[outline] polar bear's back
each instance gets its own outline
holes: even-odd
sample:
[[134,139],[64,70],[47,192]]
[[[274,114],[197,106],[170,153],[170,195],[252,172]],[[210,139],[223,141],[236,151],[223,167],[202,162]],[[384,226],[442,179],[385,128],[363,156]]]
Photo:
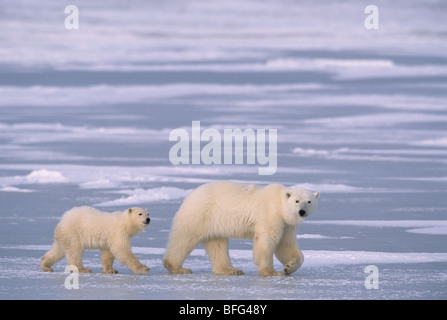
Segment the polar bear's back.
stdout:
[[226,212],[236,210],[240,212],[242,206],[246,203],[250,203],[251,208],[253,206],[252,199],[255,198],[254,194],[262,188],[255,185],[249,185],[232,182],[214,182],[212,183],[204,184],[193,191],[186,197],[181,207],[193,208],[198,214],[207,216],[215,214],[223,210]]
[[260,219],[264,219],[264,214],[266,210],[266,204],[272,202],[270,198],[277,198],[276,194],[272,194],[272,184],[266,187],[223,181],[225,182],[214,182],[203,185],[192,191],[185,199],[175,217],[174,222],[174,227],[185,228],[188,226],[189,232],[201,234],[206,237],[207,234],[211,236],[234,237],[252,237],[256,223]]
[[61,238],[73,239],[78,239],[82,242],[86,241],[88,243],[92,242],[103,241],[103,239],[108,238],[114,232],[115,226],[119,226],[121,224],[116,220],[120,218],[120,213],[106,213],[89,206],[82,206],[73,208],[65,212],[56,228],[56,237]]
[[106,221],[112,218],[117,216],[117,213],[106,213],[92,207],[86,206],[82,206],[80,207],[75,207],[65,212],[61,219],[60,224],[69,224],[73,226],[73,224],[87,224],[89,225],[97,223],[106,223]]

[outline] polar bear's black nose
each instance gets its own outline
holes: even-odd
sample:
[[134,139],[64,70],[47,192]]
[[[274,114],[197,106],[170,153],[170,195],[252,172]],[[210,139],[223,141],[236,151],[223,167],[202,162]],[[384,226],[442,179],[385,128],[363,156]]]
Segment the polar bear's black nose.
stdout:
[[306,215],[306,211],[301,209],[299,212],[299,215],[302,217]]
[[148,224],[150,223],[150,218],[147,218],[145,223]]

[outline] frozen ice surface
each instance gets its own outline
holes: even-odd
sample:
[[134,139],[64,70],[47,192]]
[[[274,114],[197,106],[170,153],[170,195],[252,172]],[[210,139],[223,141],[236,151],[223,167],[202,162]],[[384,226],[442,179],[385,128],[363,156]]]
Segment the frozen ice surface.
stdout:
[[[0,12],[0,198],[0,299],[417,299],[447,299],[447,59],[445,14],[446,4],[443,0],[377,2],[380,14],[380,30],[364,29],[365,5],[356,1],[223,1],[210,3],[196,0],[185,2],[109,1],[106,9],[88,0],[76,1],[80,12],[80,30],[64,29],[65,13],[58,1],[3,0]],[[170,275],[161,265],[172,219],[185,195],[200,184],[217,180],[235,180],[247,183],[267,184],[274,182],[320,191],[319,210],[299,227],[297,239],[306,259],[302,267],[290,277],[259,278],[251,256],[251,240],[231,240],[230,253],[233,264],[245,272],[242,276],[212,276],[210,264],[200,245],[185,262],[193,275]],[[94,205],[108,212],[136,205],[150,209],[151,226],[132,240],[134,253],[152,269],[147,275],[133,275],[127,267],[115,261],[119,275],[102,275],[99,251],[86,251],[84,262],[94,273],[79,275],[79,289],[66,289],[65,259],[56,265],[54,274],[40,271],[40,258],[52,244],[53,230],[63,212],[78,205]],[[272,176],[258,176],[258,165],[171,165],[169,133],[179,127],[191,132],[192,121],[200,121],[201,129],[272,128],[278,131],[278,171]],[[378,267],[378,289],[366,289],[369,264]]]
[[[256,275],[256,268],[251,260],[251,250],[230,250],[234,265],[246,271],[244,276],[218,276],[210,274],[211,268],[202,249],[195,249],[185,265],[195,271],[193,275],[170,275],[161,267],[164,248],[135,247],[134,251],[140,257],[141,261],[152,268],[148,275],[134,275],[123,265],[117,264],[120,275],[105,275],[100,273],[99,254],[87,254],[85,264],[93,268],[94,274],[79,274],[79,289],[68,290],[65,286],[65,281],[69,274],[64,272],[65,265],[59,265],[54,273],[44,273],[34,266],[39,264],[39,255],[51,246],[25,246],[2,247],[6,255],[1,261],[2,273],[2,297],[10,299],[190,299],[408,299],[445,299],[445,283],[447,276],[441,265],[447,263],[447,253],[395,253],[348,251],[304,250],[306,263],[295,276],[287,277],[262,278]],[[379,268],[379,289],[365,289],[365,281],[369,273],[365,273],[364,267],[373,264]]]

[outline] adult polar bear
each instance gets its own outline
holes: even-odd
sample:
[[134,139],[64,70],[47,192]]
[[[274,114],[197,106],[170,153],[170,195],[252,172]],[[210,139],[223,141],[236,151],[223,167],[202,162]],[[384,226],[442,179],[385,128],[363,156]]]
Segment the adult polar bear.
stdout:
[[54,271],[51,266],[66,256],[68,265],[73,265],[77,267],[79,272],[91,272],[91,269],[87,269],[83,267],[82,258],[84,249],[100,249],[104,273],[118,273],[113,267],[114,257],[125,264],[135,273],[147,273],[150,269],[141,263],[138,259],[131,251],[130,238],[142,232],[150,223],[150,219],[147,210],[140,208],[130,208],[122,212],[109,213],[103,212],[88,206],[82,206],[73,208],[64,214],[55,229],[54,236],[54,243],[51,249],[42,257],[41,266],[42,270],[47,271]]
[[[291,189],[279,184],[271,184],[264,187],[233,182],[213,182],[199,187],[191,192],[184,200],[174,218],[165,256],[163,261],[166,268],[172,273],[191,273],[190,269],[182,268],[182,263],[199,242],[203,243],[213,267],[213,274],[238,275],[244,273],[240,270],[235,268],[231,265],[228,249],[228,238],[253,238],[253,255],[254,261],[258,267],[258,273],[263,276],[289,275],[296,271],[303,263],[303,255],[297,244],[296,237],[297,226],[308,216],[316,210],[319,193],[313,193],[302,188]],[[285,265],[283,271],[275,271],[273,267],[273,254]]]

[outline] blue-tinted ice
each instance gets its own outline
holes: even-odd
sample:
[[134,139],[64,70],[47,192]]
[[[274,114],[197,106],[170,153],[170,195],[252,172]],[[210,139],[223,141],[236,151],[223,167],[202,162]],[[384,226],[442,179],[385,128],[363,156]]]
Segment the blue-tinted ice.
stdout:
[[[38,2],[2,0],[0,18],[0,299],[447,299],[447,51],[445,15],[447,5],[442,0],[378,2],[380,22],[378,31],[364,29],[365,4],[358,1],[275,1],[169,2],[162,4],[144,1],[110,1],[106,9],[90,1],[76,1],[80,12],[80,30],[64,29],[65,10],[58,1],[43,0]],[[244,270],[244,276],[213,276],[204,250],[199,246],[184,263],[195,274],[185,276],[169,275],[161,264],[172,218],[187,192],[201,184],[219,179],[264,184],[275,182],[320,191],[318,211],[299,227],[298,240],[305,257],[303,267],[290,277],[259,278],[251,256],[251,240],[232,240],[229,247],[233,265]],[[132,241],[137,257],[152,269],[148,275],[132,275],[125,265],[115,262],[119,275],[102,275],[99,252],[85,252],[84,264],[95,273],[79,275],[79,290],[65,289],[65,259],[55,266],[54,274],[40,271],[40,258],[51,245],[54,228],[63,212],[77,205],[92,205],[110,212],[136,205],[149,208],[152,224]],[[273,175],[258,175],[258,165],[171,165],[168,155],[171,145],[168,134],[175,128],[191,129],[192,121],[200,121],[202,129],[272,128],[278,131],[278,171]],[[365,266],[377,265],[379,289],[367,289]]]

